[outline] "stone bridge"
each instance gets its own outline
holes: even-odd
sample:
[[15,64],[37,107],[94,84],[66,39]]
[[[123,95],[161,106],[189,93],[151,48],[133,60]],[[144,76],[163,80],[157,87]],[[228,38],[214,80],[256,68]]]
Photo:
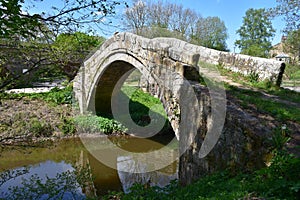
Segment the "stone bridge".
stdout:
[[[149,39],[129,33],[117,33],[105,42],[85,60],[74,80],[74,87],[75,95],[82,113],[89,111],[96,113],[114,113],[129,105],[119,105],[118,100],[115,99],[123,83],[133,69],[138,69],[144,78],[147,91],[160,99],[164,107],[171,125],[180,144],[180,163],[179,176],[182,184],[189,183],[206,173],[233,165],[243,168],[247,166],[262,166],[265,161],[263,156],[267,153],[266,148],[262,146],[263,138],[268,134],[270,130],[263,130],[266,134],[262,136],[255,135],[263,129],[258,120],[251,117],[234,106],[228,106],[224,89],[207,80],[207,88],[198,84],[201,76],[208,80],[219,81],[217,71],[213,69],[202,70],[203,62],[220,65],[224,67],[244,74],[257,73],[260,79],[268,79],[274,82],[277,81],[282,63],[277,61],[218,51],[190,44],[174,38],[161,38]],[[143,137],[149,134],[141,133]],[[250,128],[245,126],[251,124]]]

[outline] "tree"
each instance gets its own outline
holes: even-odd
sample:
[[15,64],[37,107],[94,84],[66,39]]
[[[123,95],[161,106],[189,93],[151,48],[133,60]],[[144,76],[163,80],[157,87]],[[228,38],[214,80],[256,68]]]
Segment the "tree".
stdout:
[[300,29],[296,30],[290,30],[287,34],[287,38],[285,42],[284,43],[284,48],[285,52],[289,53],[289,54],[293,55],[294,60],[292,61],[300,61]]
[[56,39],[51,46],[52,58],[54,64],[61,69],[61,70],[68,78],[72,80],[75,76],[82,62],[89,53],[95,48],[105,41],[104,37],[91,36],[81,32],[77,32],[73,34],[66,33],[60,34]]
[[146,5],[146,3],[141,0],[134,0],[134,2],[133,7],[129,8],[126,9],[125,14],[125,26],[134,33],[140,35],[142,32],[143,28],[145,28],[147,24],[148,14],[148,9]]
[[[141,0],[135,0],[133,6],[127,9],[124,16],[125,20],[125,24],[126,28],[139,35],[142,35],[148,37],[149,35],[162,36],[169,35],[171,36],[176,35],[176,37],[187,39],[191,33],[193,24],[197,19],[197,15],[195,11],[188,9],[184,9],[182,5],[173,4],[167,3],[160,1],[154,3],[152,2],[147,3]],[[161,33],[164,35],[157,35]],[[163,32],[165,29],[166,33]],[[156,30],[151,30],[153,28]]]
[[159,1],[155,3],[151,2],[148,3],[149,17],[148,19],[149,21],[150,26],[162,28],[168,28],[170,23],[171,15],[172,17],[172,12],[173,4],[167,3],[162,2],[164,1]]
[[241,53],[253,56],[267,57],[269,50],[273,47],[270,40],[273,38],[275,31],[272,26],[270,19],[265,9],[252,9],[252,8],[248,10],[247,9],[245,17],[243,17],[243,23],[241,27],[237,30],[237,34],[239,34],[241,40],[236,40],[235,45],[241,49]]
[[218,17],[209,17],[205,18],[199,18],[196,24],[195,30],[193,33],[192,38],[192,42],[198,45],[204,46],[210,48],[218,50],[225,51],[227,50],[226,39],[228,38],[227,29],[223,21]]
[[121,4],[117,1],[97,0],[88,0],[84,1],[74,0],[60,0],[61,7],[52,7],[51,12],[47,13],[43,12],[34,14],[30,14],[29,10],[24,7],[24,3],[33,4],[28,7],[34,7],[44,0],[0,0],[0,25],[1,29],[0,34],[0,38],[9,38],[15,35],[25,37],[32,36],[36,36],[36,31],[39,31],[40,26],[47,26],[51,32],[61,33],[64,32],[75,32],[82,28],[95,30],[98,24],[103,24],[105,18],[115,14],[115,10],[116,6]]
[[171,30],[174,31],[181,33],[181,35],[187,37],[191,34],[192,30],[192,27],[195,21],[197,21],[197,13],[194,11],[190,9],[184,9],[182,5],[180,5],[172,4],[171,10],[172,8],[172,14],[169,25]]
[[[100,29],[99,24],[111,24],[107,17],[115,15],[116,6],[121,4],[116,0],[88,0],[84,1],[76,0],[59,0],[59,7],[53,7],[49,13],[42,12],[33,14],[29,11],[25,5],[33,7],[44,1],[42,0],[0,0],[0,43],[4,47],[0,49],[0,64],[1,78],[0,89],[1,89],[21,78],[24,75],[35,71],[39,68],[43,68],[49,70],[58,64],[64,54],[54,54],[63,49],[53,48],[53,43],[58,35],[66,33],[75,33],[79,30],[83,29],[90,33]],[[71,68],[67,74],[71,80],[78,67],[78,62],[73,70]],[[18,66],[28,69],[24,74],[19,69],[15,70]],[[71,59],[65,58],[64,64],[69,63]],[[68,66],[62,65],[65,70]],[[76,56],[78,52],[73,51]]]
[[300,7],[300,0],[276,0],[276,1],[278,5],[274,8],[270,10],[269,11],[272,16],[283,16],[285,20],[286,24],[285,30],[284,31],[287,35],[287,40],[285,43],[286,49],[288,49],[288,53],[289,53],[295,56],[293,57],[298,57],[298,60],[300,60]]
[[286,23],[286,31],[295,30],[299,30],[300,28],[300,0],[276,0],[276,1],[278,5],[274,8],[268,11],[274,16],[284,16]]
[[[101,44],[105,40],[103,37],[91,36],[81,32],[77,32],[73,34],[65,33],[61,34],[52,41],[51,44],[45,43],[41,43],[42,38],[24,41],[17,41],[13,43],[5,42],[7,43],[2,43],[2,47],[0,50],[0,57],[2,61],[0,68],[2,72],[0,82],[0,89],[1,89],[9,85],[13,86],[26,85],[46,76],[62,75],[66,77],[70,80],[74,78],[82,62],[85,58],[93,49]],[[27,71],[23,73],[22,69],[26,69]],[[28,78],[29,73],[31,77]]]

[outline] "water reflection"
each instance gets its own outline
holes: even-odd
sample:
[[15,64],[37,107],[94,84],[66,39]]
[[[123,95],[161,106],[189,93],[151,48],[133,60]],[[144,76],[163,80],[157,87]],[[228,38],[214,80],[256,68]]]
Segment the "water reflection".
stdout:
[[[0,183],[0,198],[7,199],[23,198],[24,199],[49,199],[50,194],[45,192],[50,188],[43,187],[38,188],[40,185],[57,187],[58,194],[54,194],[52,198],[60,197],[64,199],[82,199],[85,197],[80,186],[76,181],[75,174],[71,173],[75,170],[71,164],[65,163],[64,161],[57,163],[49,160],[35,165],[31,165],[26,167],[22,167],[10,170],[8,176],[0,176],[8,179],[1,185]],[[73,175],[73,177],[67,177],[74,180],[71,187],[66,187],[66,180],[62,180],[62,176],[59,175],[67,172],[69,175]],[[10,177],[10,175],[15,175],[13,174],[17,174],[16,176]],[[59,177],[59,180],[56,178]]]
[[[147,172],[148,170],[148,166],[144,163],[142,163],[136,160],[134,160],[132,156],[122,156],[117,158],[117,164],[118,174],[122,184],[123,190],[125,193],[129,192],[134,183],[138,183],[149,186],[155,186],[164,187],[169,184],[172,180],[174,180],[178,178],[177,171],[177,164],[173,162],[173,165],[170,165],[163,169],[156,171],[151,172]],[[133,173],[135,171],[145,171],[145,173]],[[132,173],[128,172],[128,171],[132,171]]]
[[[147,173],[147,169],[152,167],[153,161],[137,159],[133,156],[129,155],[112,155],[112,161],[115,169],[107,166],[94,157],[82,144],[80,139],[69,139],[60,141],[42,148],[40,147],[36,148],[32,147],[21,148],[17,147],[8,148],[0,153],[0,174],[7,170],[11,171],[24,169],[23,166],[28,166],[28,173],[9,180],[0,186],[0,193],[7,192],[10,186],[21,186],[22,179],[29,179],[32,175],[36,174],[40,179],[45,181],[46,177],[52,178],[64,172],[74,172],[74,166],[81,166],[88,165],[94,179],[90,186],[96,190],[98,196],[105,194],[109,191],[123,191],[128,192],[130,187],[136,182],[153,186],[156,185],[162,187],[168,184],[172,180],[177,178],[177,161],[159,170]],[[118,138],[118,144],[127,150],[140,151],[144,152],[149,151],[155,148],[155,144],[159,146],[157,142],[143,140],[138,142],[135,138],[129,138],[123,139]],[[110,156],[111,150],[106,147],[98,144],[94,151],[106,156]],[[88,192],[86,188],[80,188],[77,182],[77,187],[73,187],[78,200],[83,198],[84,193]],[[176,148],[174,148],[174,156],[176,153]],[[136,172],[143,172],[144,169],[145,173],[133,173]],[[162,158],[162,163],[164,158],[159,155],[157,156]]]

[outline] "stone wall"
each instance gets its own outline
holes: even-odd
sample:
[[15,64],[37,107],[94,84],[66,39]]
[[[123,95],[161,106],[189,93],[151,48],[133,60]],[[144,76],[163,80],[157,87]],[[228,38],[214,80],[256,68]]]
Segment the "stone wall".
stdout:
[[256,57],[248,56],[249,55],[237,54],[228,52],[224,52],[213,50],[209,50],[207,49],[203,51],[203,54],[200,54],[200,60],[210,63],[218,64],[234,72],[238,72],[246,76],[254,73],[258,75],[260,80],[269,80],[275,83],[277,80],[279,72],[280,74],[280,69],[282,62],[276,60]]
[[[275,83],[280,72],[280,68],[283,62],[272,59],[262,58],[228,52],[220,51],[200,46],[193,45],[179,40],[171,38],[156,38],[158,41],[166,43],[174,47],[179,47],[192,52],[199,54],[199,61],[222,66],[225,68],[235,72],[238,72],[244,75],[249,75],[250,73],[254,73],[258,74],[260,80],[265,80],[265,79],[273,81]],[[198,67],[201,69],[201,66]]]
[[[210,96],[206,88],[199,86],[202,93],[197,96],[203,107],[203,111],[199,117],[201,120],[201,125],[193,142],[188,149],[180,156],[179,171],[179,180],[182,185],[187,185],[210,173],[227,169],[234,171],[232,172],[246,171],[264,167],[270,157],[271,142],[270,141],[272,133],[270,129],[267,128],[263,125],[262,120],[244,111],[232,102],[227,102],[225,123],[222,130],[222,133],[217,143],[209,154],[203,158],[199,158],[199,152],[209,126],[209,122],[211,106]],[[180,145],[184,145],[184,138],[180,143]]]

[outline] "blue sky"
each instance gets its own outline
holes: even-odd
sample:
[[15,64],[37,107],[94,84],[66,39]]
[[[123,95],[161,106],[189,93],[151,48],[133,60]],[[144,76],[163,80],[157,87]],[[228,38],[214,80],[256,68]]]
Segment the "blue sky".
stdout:
[[[234,43],[238,38],[236,32],[242,24],[243,17],[248,9],[253,8],[257,9],[262,8],[270,8],[276,6],[276,0],[171,0],[167,2],[182,4],[185,8],[189,8],[194,10],[200,14],[204,17],[213,16],[218,16],[222,20],[223,20],[228,30],[229,37],[227,41],[228,48],[233,52],[234,50]],[[282,30],[285,24],[283,20],[279,18],[275,18],[277,19],[272,20],[273,26],[276,30],[276,34],[272,42],[273,45],[279,43],[282,35]],[[59,4],[57,3],[62,1],[60,0],[44,0],[43,5],[31,10],[34,12],[46,11],[51,8],[51,6]],[[111,34],[116,31],[119,31],[118,28],[108,28],[112,30]],[[117,11],[119,14],[125,11],[119,9]],[[109,37],[111,35],[105,35],[105,37]],[[127,1],[130,5],[131,0]],[[238,52],[237,48],[235,52]]]
[[[193,9],[199,13],[204,17],[213,16],[218,16],[222,20],[223,20],[228,30],[229,37],[227,41],[227,44],[231,51],[234,51],[234,43],[237,38],[238,40],[238,36],[235,31],[238,30],[242,24],[243,18],[247,10],[251,8],[259,9],[260,8],[270,8],[276,6],[276,0],[183,0],[172,0],[172,2],[177,3],[184,5],[184,7]],[[282,29],[284,28],[285,24],[283,20],[279,18],[272,20],[273,27],[276,29],[276,34],[271,44],[276,44],[280,42],[282,34]]]

